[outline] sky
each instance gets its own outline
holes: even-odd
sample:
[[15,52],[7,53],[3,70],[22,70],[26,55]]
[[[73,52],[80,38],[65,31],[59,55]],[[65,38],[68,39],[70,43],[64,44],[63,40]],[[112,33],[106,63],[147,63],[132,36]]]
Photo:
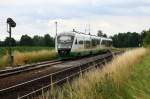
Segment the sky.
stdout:
[[6,21],[8,17],[11,17],[17,24],[17,25],[12,31],[12,36],[17,40],[19,40],[21,36],[26,34],[32,37],[35,35],[38,35],[42,36],[45,34],[49,34],[54,37],[55,35],[55,23],[57,20],[58,24],[58,33],[66,31],[73,31],[71,30],[75,29],[78,31],[89,33],[89,24],[90,26],[90,30],[91,34],[96,35],[98,30],[102,30],[105,33],[110,36],[118,33],[129,32],[140,32],[142,31],[150,28],[150,0],[0,0],[0,40],[3,40],[9,35],[6,30]]

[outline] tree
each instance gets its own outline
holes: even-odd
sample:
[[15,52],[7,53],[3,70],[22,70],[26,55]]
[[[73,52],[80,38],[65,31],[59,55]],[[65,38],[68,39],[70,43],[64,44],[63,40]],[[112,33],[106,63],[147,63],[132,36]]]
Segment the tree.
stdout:
[[141,33],[141,37],[142,43],[145,37],[146,37],[147,31],[145,30],[144,29]]
[[44,36],[45,46],[55,47],[54,46],[55,43],[53,38],[48,34],[47,34],[45,35]]
[[102,37],[107,37],[107,35],[100,30],[98,30],[97,36]]
[[129,47],[138,47],[142,44],[141,43],[140,41],[141,41],[140,37],[142,36],[138,34],[140,33],[132,32],[134,33],[130,33],[130,34],[129,38],[130,36],[129,41]]
[[101,37],[103,34],[104,33],[100,30],[98,30],[97,36]]
[[129,32],[125,33],[121,33],[117,34],[112,37],[113,42],[113,46],[116,47],[120,47],[118,48],[122,47],[120,48],[125,47],[139,47],[141,44],[142,43],[141,36],[140,34],[135,32],[131,33],[132,32]]
[[37,35],[33,37],[33,45],[36,46],[45,46],[45,44],[44,37],[42,37]]
[[23,46],[32,46],[33,44],[32,38],[30,36],[26,35],[22,35],[21,39],[20,40],[20,45]]
[[16,40],[13,38],[9,39],[11,38],[7,37],[6,38],[4,42],[4,46],[6,46],[6,47],[10,45],[11,42],[11,46],[16,46]]
[[104,35],[102,36],[107,38],[107,35],[106,34],[102,34]]
[[0,47],[4,46],[3,45],[3,43],[0,39]]
[[150,46],[150,29],[147,31],[145,31],[145,36],[143,42],[145,47],[146,46]]

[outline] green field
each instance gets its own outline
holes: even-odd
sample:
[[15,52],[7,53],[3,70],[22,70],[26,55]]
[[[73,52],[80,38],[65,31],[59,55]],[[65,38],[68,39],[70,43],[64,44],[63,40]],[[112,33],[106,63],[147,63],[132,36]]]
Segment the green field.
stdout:
[[[12,47],[12,51],[26,52],[38,51],[43,50],[51,50],[55,48],[47,47],[31,47],[25,46],[27,47]],[[0,47],[0,57],[7,54],[9,48],[7,47]]]

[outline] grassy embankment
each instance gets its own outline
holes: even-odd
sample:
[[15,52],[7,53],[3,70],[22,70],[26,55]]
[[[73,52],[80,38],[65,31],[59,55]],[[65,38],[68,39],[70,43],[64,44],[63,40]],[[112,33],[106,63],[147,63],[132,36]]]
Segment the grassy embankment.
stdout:
[[[57,55],[54,50],[54,48],[44,47],[13,47],[12,50],[13,50],[14,62],[13,64],[16,65],[22,65],[28,63],[32,63],[42,61],[46,61],[51,59],[55,59],[57,56]],[[8,48],[0,48],[0,68],[5,68],[3,67],[8,66],[7,57],[8,59]]]
[[[122,55],[115,57],[113,61],[105,66],[102,70],[96,69],[90,71],[86,73],[81,77],[77,78],[70,84],[65,84],[62,89],[56,90],[57,92],[58,90],[57,95],[54,94],[55,99],[149,99],[150,97],[150,54],[149,50],[147,50],[143,48],[139,48],[139,49],[130,50]],[[49,91],[46,95],[48,99]]]

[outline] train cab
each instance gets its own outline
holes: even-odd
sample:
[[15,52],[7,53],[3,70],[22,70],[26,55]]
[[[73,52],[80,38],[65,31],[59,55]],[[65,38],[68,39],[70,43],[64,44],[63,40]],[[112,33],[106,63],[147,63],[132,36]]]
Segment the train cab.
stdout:
[[59,55],[62,56],[68,55],[70,53],[73,43],[75,35],[74,33],[62,33],[58,35],[57,38],[56,42],[57,46],[57,50]]

